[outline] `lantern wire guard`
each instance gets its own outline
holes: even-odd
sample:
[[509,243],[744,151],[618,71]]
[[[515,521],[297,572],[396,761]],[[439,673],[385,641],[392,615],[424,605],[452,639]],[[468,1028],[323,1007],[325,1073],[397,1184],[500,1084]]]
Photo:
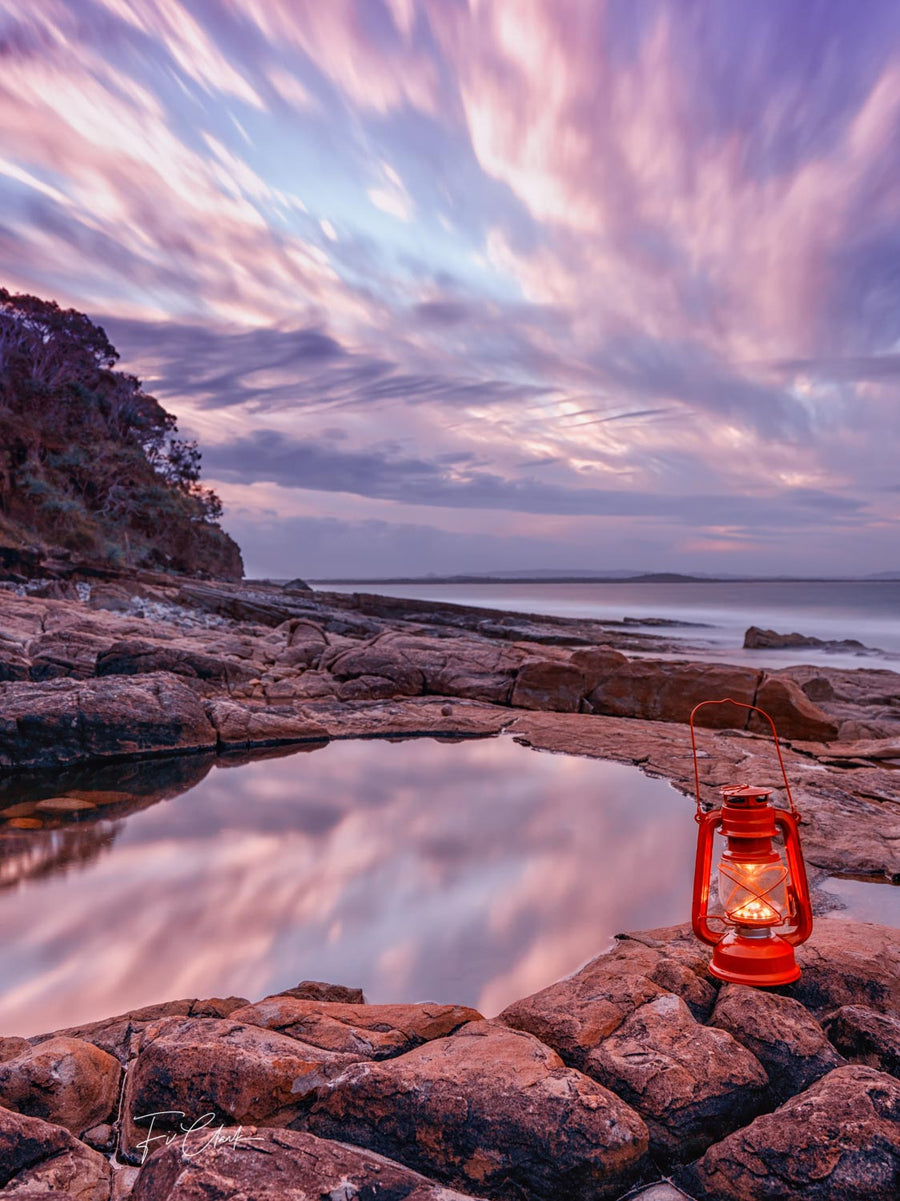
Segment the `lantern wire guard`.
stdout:
[[[797,979],[800,973],[792,948],[808,939],[812,929],[812,910],[798,834],[800,815],[793,798],[773,720],[764,709],[729,698],[701,702],[692,709],[689,720],[694,767],[696,798],[695,819],[699,826],[692,915],[694,934],[714,948],[710,971],[723,980],[759,986],[781,985]],[[703,706],[729,704],[760,714],[770,725],[790,811],[777,810],[768,802],[769,790],[737,784],[723,789],[723,807],[704,813],[701,795],[694,718]],[[714,834],[725,837],[726,849],[718,866],[720,895],[725,915],[708,915]],[[783,837],[786,865],[773,845],[779,831]],[[712,922],[723,925],[722,931],[713,928]]]

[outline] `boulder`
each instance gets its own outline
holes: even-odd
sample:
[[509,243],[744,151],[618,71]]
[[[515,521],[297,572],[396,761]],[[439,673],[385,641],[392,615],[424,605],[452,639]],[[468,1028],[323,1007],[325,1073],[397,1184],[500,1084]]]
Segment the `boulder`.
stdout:
[[588,1056],[584,1070],[636,1109],[648,1125],[651,1149],[662,1162],[689,1160],[721,1137],[747,1123],[765,1104],[768,1078],[758,1060],[726,1031],[698,1024],[683,1001],[673,994],[663,994],[640,1007],[610,1036],[602,1041]]
[[[827,742],[837,737],[839,724],[833,720],[809,698],[795,681],[785,676],[767,675],[760,686],[754,703],[767,712],[771,717],[781,738]],[[770,727],[760,715],[752,713],[748,728],[755,731],[769,733]]]
[[694,948],[651,948],[631,939],[624,939],[611,951],[594,959],[572,976],[508,1006],[497,1019],[513,1028],[529,1032],[554,1049],[568,1065],[586,1072],[591,1053],[601,1041],[613,1033],[636,1008],[668,991],[679,994],[698,1017],[705,1018],[712,1011],[716,991],[705,977],[709,956]]
[[29,1045],[16,1056],[0,1063],[0,1105],[62,1126],[79,1136],[90,1128],[113,1118],[118,1099],[121,1068],[117,1059],[88,1042],[73,1037],[53,1037],[37,1046]]
[[[703,701],[727,696],[747,704],[753,703],[762,673],[753,669],[719,664],[672,662],[643,659],[612,664],[606,674],[601,676],[587,699],[595,713],[621,717],[673,722],[687,722],[694,706]],[[696,725],[714,728],[745,728],[747,720],[747,712],[734,706],[725,705],[705,708],[698,714]]]
[[223,1132],[218,1141],[209,1131],[183,1137],[155,1153],[141,1171],[131,1201],[232,1201],[236,1198],[258,1201],[477,1201],[471,1194],[463,1195],[440,1186],[405,1167],[371,1152],[318,1138],[308,1133],[252,1127]]
[[106,680],[52,680],[40,684],[0,683],[0,767],[29,767],[52,766],[83,760],[170,750],[192,750],[216,746],[216,734],[205,713],[200,699],[177,677],[162,673],[118,681],[113,689]]
[[727,983],[720,991],[710,1024],[727,1031],[759,1060],[768,1074],[773,1097],[779,1103],[804,1090],[817,1079],[846,1062],[829,1041],[822,1027],[798,1001],[756,988]]
[[[257,1027],[223,1019],[174,1017],[149,1025],[144,1031],[142,1047],[127,1075],[122,1105],[122,1139],[120,1153],[127,1162],[139,1162],[150,1125],[156,1133],[181,1130],[183,1121],[189,1124],[211,1112],[215,1123],[284,1125],[296,1118],[302,1105],[308,1102],[315,1088],[352,1061],[352,1056],[335,1054]],[[151,1120],[142,1115],[162,1115]]]
[[567,712],[578,712],[586,690],[586,678],[580,668],[571,663],[554,660],[533,660],[522,665],[517,674],[509,703],[514,707],[536,710]]
[[0,1037],[0,1063],[3,1063],[18,1056],[24,1051],[28,1050],[31,1045],[27,1039],[17,1036]]
[[709,1149],[698,1162],[680,1173],[676,1181],[699,1201],[896,1201],[900,1184],[900,1084],[893,1077],[864,1066],[852,1065],[835,1069],[771,1114],[758,1117],[746,1128],[732,1134]]
[[[327,982],[304,980],[294,987],[282,990],[273,996],[281,996],[296,997],[300,999],[344,1003],[354,1005],[365,1005],[365,1000],[362,989],[332,984]],[[267,996],[266,1000],[273,999]]]
[[880,1012],[900,1017],[900,943],[896,930],[868,923],[818,918],[815,922],[811,938],[794,952],[802,973],[798,981],[779,990],[796,999],[817,1015],[845,1005],[863,1005]]
[[270,1029],[330,1051],[345,1052],[357,1058],[382,1059],[402,1054],[425,1042],[448,1035],[467,1022],[484,1020],[477,1011],[463,1006],[428,1004],[369,1005],[328,1002],[282,995],[273,997],[237,1010],[231,1015],[232,1020]]
[[646,1166],[647,1132],[643,1121],[624,1102],[580,1073],[566,1068],[556,1054],[530,1035],[487,1022],[473,1022],[448,1038],[436,1040],[393,1060],[353,1065],[321,1087],[306,1122],[314,1133],[368,1147],[468,1193],[517,1201],[524,1196],[539,1201],[570,1201],[573,1197],[618,1198],[637,1180]]
[[124,1014],[51,1033],[37,1035],[26,1041],[36,1046],[56,1037],[63,1036],[86,1041],[115,1057],[123,1066],[136,1056],[143,1040],[144,1029],[166,1017],[227,1017],[232,1011],[249,1004],[244,997],[229,998],[183,999],[147,1006]]
[[111,1185],[111,1168],[107,1160],[100,1154],[81,1143],[67,1130],[62,1127],[0,1107],[0,1190],[4,1198],[34,1201],[40,1197],[59,1196],[71,1201],[109,1201]]
[[327,741],[329,736],[326,728],[301,709],[295,709],[289,706],[272,706],[254,709],[230,700],[216,699],[207,703],[206,712],[217,733],[219,747],[235,748],[303,741]]
[[745,649],[822,648],[830,652],[875,653],[873,649],[854,639],[836,640],[825,640],[812,636],[808,636],[795,632],[783,634],[773,630],[752,626],[746,630],[743,645]]
[[841,1007],[823,1020],[823,1027],[832,1043],[847,1059],[873,1067],[900,1078],[900,1017],[879,1013],[865,1006],[857,1005],[847,1005]]

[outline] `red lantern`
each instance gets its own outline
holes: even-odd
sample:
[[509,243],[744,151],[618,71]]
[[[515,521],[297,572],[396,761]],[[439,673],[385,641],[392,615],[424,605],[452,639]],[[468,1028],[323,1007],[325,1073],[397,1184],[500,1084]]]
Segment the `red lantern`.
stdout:
[[[773,986],[792,982],[801,975],[792,948],[808,939],[812,930],[812,909],[798,833],[799,815],[790,790],[772,717],[757,707],[725,698],[696,705],[690,716],[699,830],[693,894],[692,925],[696,936],[713,947],[711,973],[722,980],[757,986]],[[704,705],[730,703],[762,714],[770,722],[791,812],[776,809],[769,802],[769,790],[750,786],[724,788],[722,808],[702,813],[693,715]],[[723,914],[709,915],[711,866],[716,832],[724,838],[726,844],[718,865],[718,894]],[[713,929],[712,922],[722,923],[724,930]]]

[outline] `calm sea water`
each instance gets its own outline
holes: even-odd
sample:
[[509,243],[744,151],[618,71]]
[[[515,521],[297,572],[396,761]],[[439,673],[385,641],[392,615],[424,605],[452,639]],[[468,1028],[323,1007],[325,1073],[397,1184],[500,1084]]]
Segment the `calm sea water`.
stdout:
[[[696,830],[690,799],[627,765],[531,751],[504,737],[471,742],[343,740],[315,750],[229,766],[227,760],[196,756],[72,770],[52,778],[0,778],[0,1034],[34,1034],[178,997],[239,995],[254,999],[310,978],[363,987],[370,1002],[433,1000],[473,1004],[487,1015],[571,972],[608,946],[615,932],[687,921]],[[847,915],[900,925],[900,888],[832,880],[850,906]],[[54,812],[53,797],[85,800],[90,807],[74,814]]]
[[[900,669],[900,581],[704,582],[671,583],[592,582],[571,584],[321,585],[323,589],[345,592],[366,591],[394,596],[454,602],[529,613],[608,620],[660,618],[702,624],[708,628],[676,628],[665,631],[665,636],[682,639],[699,649],[705,657],[777,667],[797,663],[816,663],[855,668],[866,666]],[[800,648],[780,651],[743,651],[744,632],[751,624],[783,633],[796,632],[828,640],[854,639],[886,653],[884,658]]]

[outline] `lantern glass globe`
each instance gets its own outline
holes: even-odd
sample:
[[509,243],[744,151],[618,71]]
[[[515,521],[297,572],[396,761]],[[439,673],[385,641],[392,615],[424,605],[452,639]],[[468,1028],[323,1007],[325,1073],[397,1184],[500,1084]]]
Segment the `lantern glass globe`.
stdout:
[[781,924],[788,914],[787,879],[787,868],[778,855],[773,853],[772,860],[766,862],[742,860],[724,856],[718,866],[718,893],[726,920],[731,924],[739,926],[771,926]]

